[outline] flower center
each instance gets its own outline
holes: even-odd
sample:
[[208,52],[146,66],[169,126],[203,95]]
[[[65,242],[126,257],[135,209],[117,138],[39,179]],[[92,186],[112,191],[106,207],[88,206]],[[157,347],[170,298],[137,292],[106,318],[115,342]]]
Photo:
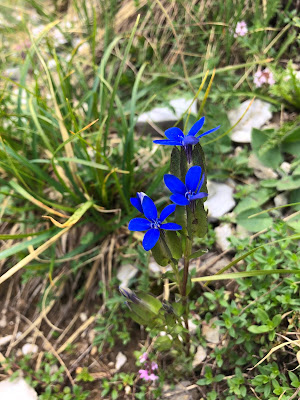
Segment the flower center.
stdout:
[[151,223],[151,229],[159,229],[161,225],[161,223],[157,218],[157,220]]
[[185,193],[185,198],[189,200],[190,200],[191,196],[194,196],[196,193],[190,190]]

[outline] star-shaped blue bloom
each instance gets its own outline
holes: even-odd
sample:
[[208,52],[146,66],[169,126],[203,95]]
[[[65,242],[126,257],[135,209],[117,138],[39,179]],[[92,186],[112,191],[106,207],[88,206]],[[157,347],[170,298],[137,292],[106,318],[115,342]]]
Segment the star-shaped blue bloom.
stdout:
[[186,152],[188,161],[190,164],[191,160],[192,150],[192,146],[197,144],[200,138],[209,134],[215,131],[220,128],[220,125],[214,128],[199,135],[199,131],[201,130],[203,126],[205,121],[205,117],[203,117],[194,124],[186,136],[180,128],[174,127],[170,128],[165,131],[165,134],[168,139],[156,140],[153,141],[154,143],[164,145],[183,146]]
[[[162,211],[159,218],[158,217],[157,211],[156,207],[154,203],[149,197],[145,195],[141,201],[142,211],[146,218],[136,218],[132,219],[129,223],[128,229],[132,231],[147,231],[144,237],[143,242],[143,246],[146,251],[151,250],[155,245],[159,239],[161,230],[171,230],[173,231],[182,229],[182,227],[175,223],[162,223],[166,218],[175,211],[176,205],[174,204],[166,206]],[[134,201],[136,204],[138,203]]]
[[205,178],[205,173],[202,174],[202,168],[199,166],[193,166],[187,171],[185,179],[185,184],[178,178],[176,176],[169,174],[164,175],[164,181],[169,190],[173,193],[169,200],[173,201],[176,205],[185,206],[193,203],[195,200],[203,198],[208,196],[208,194],[204,192],[199,192],[204,182]]

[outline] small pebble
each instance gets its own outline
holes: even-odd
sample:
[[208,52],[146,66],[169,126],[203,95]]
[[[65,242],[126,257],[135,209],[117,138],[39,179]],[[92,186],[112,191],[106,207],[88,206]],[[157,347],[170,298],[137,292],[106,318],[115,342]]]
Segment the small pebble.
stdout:
[[23,345],[22,350],[23,355],[32,354],[34,354],[38,352],[38,346],[34,344],[28,343],[27,343]]

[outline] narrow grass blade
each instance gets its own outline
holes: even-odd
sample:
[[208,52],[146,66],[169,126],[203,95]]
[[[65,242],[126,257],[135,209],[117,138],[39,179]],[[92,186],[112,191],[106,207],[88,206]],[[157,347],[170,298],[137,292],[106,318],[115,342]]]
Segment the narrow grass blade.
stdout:
[[194,278],[190,279],[194,282],[213,281],[219,280],[238,279],[242,278],[260,276],[276,274],[299,274],[300,276],[300,269],[286,269],[288,270],[280,269],[275,269],[273,270],[257,270],[241,272],[234,273],[230,273],[219,275],[206,276],[202,277]]

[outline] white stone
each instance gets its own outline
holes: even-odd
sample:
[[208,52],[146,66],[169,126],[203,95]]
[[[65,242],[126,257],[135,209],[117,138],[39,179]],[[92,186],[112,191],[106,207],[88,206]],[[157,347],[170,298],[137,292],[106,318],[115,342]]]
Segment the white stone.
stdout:
[[43,31],[45,29],[45,25],[39,25],[33,28],[32,29],[32,34],[34,37],[38,37]]
[[[265,124],[272,118],[272,114],[270,110],[271,104],[257,99],[252,104],[239,124],[233,129],[231,134],[231,138],[234,142],[241,143],[251,143],[251,136],[252,128],[256,128],[259,129]],[[229,111],[228,117],[232,126],[236,123],[243,114],[249,105],[250,99],[244,102],[236,109]]]
[[198,327],[199,326],[192,321],[194,320],[189,319],[188,322],[189,332],[192,336],[193,335],[196,333]]
[[5,328],[7,324],[7,319],[5,314],[3,314],[1,319],[0,320],[0,328]]
[[67,43],[67,40],[63,33],[58,29],[55,29],[55,30],[51,32],[51,36],[52,36],[54,40],[56,45],[63,45]]
[[170,266],[162,267],[159,265],[157,263],[154,259],[152,259],[149,264],[149,271],[155,276],[161,275],[164,270],[164,272],[172,270],[172,267]]
[[37,400],[38,396],[35,390],[28,385],[26,381],[22,378],[19,378],[12,381],[8,379],[4,380],[5,381],[0,382],[0,399],[3,400]]
[[38,346],[34,344],[28,343],[27,343],[23,345],[22,350],[23,355],[31,354],[31,353],[33,354],[38,352]]
[[281,169],[287,174],[289,174],[291,170],[291,164],[287,162],[284,161],[280,166]]
[[[193,99],[178,98],[170,101],[170,105],[172,108],[166,107],[156,107],[149,111],[141,114],[138,118],[137,123],[145,123],[149,121],[155,123],[171,121],[177,121],[182,115],[189,107]],[[191,113],[196,115],[197,111],[196,101],[195,101],[191,107]],[[172,107],[175,110],[173,112]]]
[[233,209],[236,203],[233,197],[233,188],[226,184],[210,181],[208,181],[208,194],[209,192],[208,198],[204,204],[208,211],[208,216],[214,219],[217,219],[224,215],[228,212]]
[[213,317],[208,325],[205,321],[203,321],[202,326],[202,333],[206,340],[211,343],[218,344],[220,341],[219,326],[217,325],[216,324],[213,328],[214,322],[218,319],[214,318]]
[[50,59],[48,62],[48,68],[52,70],[52,69],[56,68],[56,63],[55,59]]
[[249,157],[248,163],[248,167],[254,169],[254,175],[258,178],[263,180],[264,179],[275,179],[279,176],[276,173],[272,168],[266,167],[259,161],[255,154],[252,153]]
[[288,200],[287,196],[283,193],[279,194],[274,198],[274,203],[276,207],[282,206],[288,204]]
[[20,80],[20,68],[16,67],[11,67],[13,68],[8,68],[4,71],[4,75],[7,76],[13,80],[17,80],[16,81]]
[[[168,384],[164,384],[163,388],[162,399],[165,400],[192,400],[199,399],[199,395],[197,387],[194,386],[196,385],[192,385],[192,382],[188,381],[183,381],[181,382],[176,384],[173,388]],[[179,369],[177,365],[177,370],[182,371],[182,368]],[[182,367],[184,367],[183,364]]]
[[1,338],[0,339],[0,347],[5,345],[9,343],[11,340],[13,336],[14,335],[9,335],[5,336]]
[[119,352],[116,357],[115,368],[117,371],[121,369],[124,364],[126,363],[127,359],[127,357],[121,352]]
[[128,287],[129,281],[138,273],[138,269],[130,264],[124,264],[120,266],[117,273],[117,277],[120,281],[120,286],[127,287]]
[[57,365],[55,364],[53,365],[51,365],[50,368],[50,373],[51,375],[56,373],[56,371],[57,373],[59,369]]
[[80,320],[83,322],[85,322],[88,318],[86,313],[82,312],[81,312],[79,316]]
[[153,273],[155,275],[160,275],[161,273],[161,268],[155,261],[151,261],[149,264],[149,271]]
[[193,368],[194,368],[201,364],[205,359],[207,355],[207,352],[205,348],[201,345],[197,347],[197,351],[196,353],[192,364]]
[[216,242],[219,247],[222,251],[224,251],[228,250],[231,246],[230,242],[227,239],[232,236],[233,236],[233,230],[231,224],[227,224],[226,222],[226,224],[222,224],[215,228],[216,238]]
[[249,231],[240,225],[238,224],[236,228],[236,236],[241,239],[245,239],[245,238],[249,237]]

